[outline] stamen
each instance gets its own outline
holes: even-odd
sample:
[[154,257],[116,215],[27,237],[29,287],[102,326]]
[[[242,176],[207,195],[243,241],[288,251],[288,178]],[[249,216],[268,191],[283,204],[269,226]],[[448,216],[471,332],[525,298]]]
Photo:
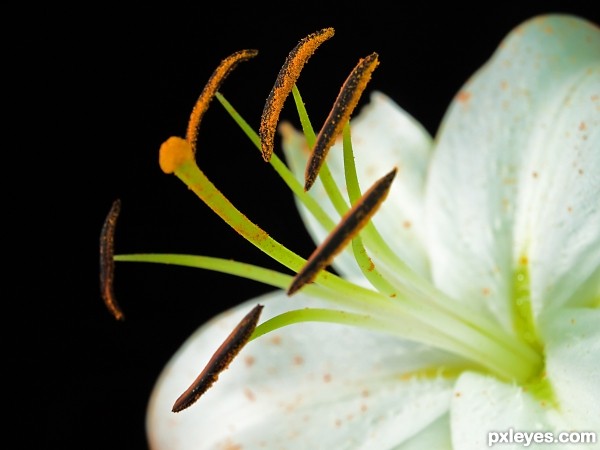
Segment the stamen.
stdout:
[[225,79],[237,65],[238,63],[252,58],[258,54],[258,50],[241,50],[225,58],[215,70],[204,87],[191,113],[186,134],[186,139],[190,144],[191,148],[195,153],[198,129],[202,118],[208,108],[210,103],[218,90]]
[[[329,199],[340,217],[347,213],[350,207],[347,203],[331,173],[325,160],[319,173],[319,177]],[[313,148],[316,141],[316,137],[302,98],[296,86],[293,90],[294,98],[302,127],[308,147]],[[303,193],[307,192],[303,186]]]
[[[229,259],[198,255],[158,253],[147,253],[145,254],[123,254],[114,256],[115,262],[134,262],[166,264],[207,270],[232,275],[250,280],[254,280],[279,289],[286,289],[292,281],[292,275],[285,274],[275,270]],[[333,278],[330,273],[330,277],[323,277],[318,284],[307,285],[303,289],[306,294],[368,314],[373,314],[378,311],[383,311],[387,314],[395,310],[391,308],[390,302],[384,297],[369,289],[359,288],[340,279],[344,284],[334,280],[335,286],[330,286]]]
[[291,325],[306,322],[321,322],[347,325],[380,331],[386,326],[383,320],[366,314],[362,314],[339,310],[320,308],[304,308],[299,310],[291,310],[280,314],[262,323],[254,331],[250,340],[254,340],[266,334]]
[[187,408],[197,401],[217,380],[221,372],[227,369],[232,360],[238,355],[241,350],[248,342],[257,325],[263,306],[259,304],[252,309],[240,322],[234,329],[217,350],[197,378],[190,386],[175,402],[172,408],[172,412],[179,412]]
[[301,270],[297,273],[287,292],[290,296],[303,286],[313,281],[320,271],[324,269],[333,259],[370,220],[386,197],[397,171],[395,167],[391,172],[378,180],[352,207],[322,244],[315,250]]
[[187,163],[190,163],[194,161],[194,153],[188,141],[176,136],[172,136],[165,141],[161,146],[159,152],[159,165],[162,171],[167,174],[175,173],[177,169]]
[[371,77],[372,73],[379,64],[377,52],[372,54],[361,60],[353,70],[344,83],[336,100],[332,109],[318,135],[316,141],[313,151],[307,165],[305,176],[305,190],[309,190],[314,183],[328,151],[334,143],[336,138],[342,131],[345,124],[349,119]]
[[120,200],[116,199],[113,203],[109,212],[105,219],[101,232],[100,239],[100,278],[101,294],[106,306],[113,316],[118,320],[124,320],[124,315],[117,302],[113,291],[114,271],[114,239],[117,220],[120,212],[121,204]]
[[274,149],[274,137],[280,113],[283,108],[283,105],[300,75],[302,68],[319,46],[334,35],[334,28],[325,28],[308,36],[300,41],[296,46],[288,55],[278,75],[274,85],[268,97],[262,114],[259,132],[261,140],[261,149],[264,160],[268,162],[270,159]]
[[[357,235],[352,239],[352,246],[354,257],[359,267],[367,280],[379,291],[391,297],[397,297],[397,289],[382,275],[369,255],[361,237]],[[361,199],[362,195],[357,174],[352,144],[350,123],[346,122],[343,131],[343,149],[344,171],[349,200],[352,205]],[[375,228],[371,222],[364,230],[370,227]]]
[[[269,163],[286,184],[293,193],[313,215],[316,220],[327,230],[333,229],[335,224],[314,198],[310,196],[304,191],[303,187],[292,172],[276,154],[272,154]],[[259,136],[224,97],[221,93],[217,93],[216,97],[229,114],[251,141],[258,150],[261,151],[261,142]],[[281,133],[285,135],[285,130],[290,130],[291,124],[283,122],[279,127]],[[293,92],[297,91],[294,87]]]
[[[298,255],[268,235],[264,230],[254,223],[233,205],[216,187],[199,168],[195,162],[189,143],[183,139],[176,137],[171,137],[161,145],[159,157],[160,166],[165,173],[174,173],[180,180],[233,229],[251,243],[264,252],[276,261],[296,272],[302,268],[306,261]],[[356,296],[363,296],[372,302],[381,299],[379,294],[355,284],[331,273],[326,272],[319,274],[320,281],[344,295]]]

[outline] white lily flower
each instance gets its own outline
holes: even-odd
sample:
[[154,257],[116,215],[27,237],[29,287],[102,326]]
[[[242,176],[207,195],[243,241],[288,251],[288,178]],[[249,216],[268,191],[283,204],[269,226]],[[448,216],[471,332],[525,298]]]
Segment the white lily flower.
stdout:
[[[369,187],[394,167],[398,170],[390,191],[368,227],[353,242],[333,263],[341,278],[326,272],[290,298],[281,291],[251,300],[211,320],[190,337],[163,370],[148,406],[147,431],[152,449],[478,449],[497,443],[502,448],[586,449],[600,447],[600,30],[593,24],[571,16],[553,15],[531,19],[510,33],[489,61],[462,87],[451,104],[435,139],[389,98],[378,92],[351,123],[352,145],[360,187]],[[260,323],[276,318],[258,340],[253,338],[194,406],[177,413],[170,412],[174,403],[241,319],[256,304],[264,305]],[[309,154],[305,135],[282,124],[286,162],[302,181]],[[352,180],[341,139],[328,152],[327,165],[335,184],[352,198]],[[299,200],[299,210],[316,242],[321,244],[332,229]],[[333,205],[323,184],[316,183],[308,194],[329,217],[339,217],[342,207]],[[248,267],[239,273],[285,288],[291,277]],[[515,442],[513,432],[541,433],[527,441]],[[160,259],[154,261],[195,265],[191,256],[189,261]],[[590,439],[596,443],[567,443],[557,439]],[[369,254],[370,268],[359,257],[362,248]],[[116,260],[144,260],[142,256],[120,256]],[[490,440],[492,436],[507,439],[509,431],[512,442]]]

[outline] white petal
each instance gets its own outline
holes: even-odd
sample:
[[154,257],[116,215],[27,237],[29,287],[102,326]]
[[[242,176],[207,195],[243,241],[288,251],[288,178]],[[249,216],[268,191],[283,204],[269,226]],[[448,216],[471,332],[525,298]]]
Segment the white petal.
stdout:
[[546,341],[547,360],[546,365],[547,376],[551,380],[567,430],[596,431],[598,439],[598,447],[600,447],[600,311],[596,309],[583,309],[563,309],[559,313],[553,314],[551,319],[543,320],[541,329]]
[[[548,409],[523,391],[521,387],[504,384],[495,378],[472,373],[465,373],[459,379],[456,384],[451,406],[450,419],[453,446],[455,450],[478,450],[489,447],[490,440],[495,437],[489,433],[508,433],[511,429],[515,432],[554,432],[548,413]],[[556,446],[545,443],[538,446],[532,444],[526,447],[523,442],[519,443],[512,443],[495,441],[498,447],[504,450],[521,450],[527,448],[565,449],[565,446]]]
[[[563,301],[569,297],[568,290],[585,280],[598,264],[599,133],[598,114],[600,110],[595,71],[600,60],[600,37],[596,27],[579,19],[565,16],[549,16],[528,21],[510,34],[490,60],[457,94],[441,127],[428,180],[426,214],[430,232],[428,241],[434,281],[444,290],[511,328],[511,287],[516,262],[522,256],[530,257],[533,300],[538,309],[551,290]],[[565,274],[575,266],[578,270],[564,291],[558,295]],[[585,121],[587,142],[577,129]]]
[[[381,92],[373,92],[370,102],[351,123],[353,147],[360,186],[364,193],[378,179],[397,166],[398,172],[388,197],[374,218],[374,222],[383,237],[406,262],[421,274],[428,274],[428,263],[422,244],[424,235],[423,216],[422,212],[424,180],[429,160],[432,141],[426,130],[407,113]],[[299,179],[303,180],[308,155],[302,136],[284,138],[283,146],[288,163]],[[341,138],[328,152],[327,163],[336,182],[346,193]],[[334,218],[339,218],[329,201],[321,183],[317,182],[310,191]],[[301,213],[316,242],[321,242],[326,234],[308,215],[301,206]],[[345,275],[357,274],[356,264],[342,261],[342,270]]]
[[581,292],[575,295],[582,284],[598,282],[600,274],[600,30],[597,34],[598,48],[598,57],[595,68],[584,73],[572,83],[565,83],[561,97],[556,93],[558,105],[554,108],[548,108],[555,113],[543,118],[547,129],[532,138],[532,151],[525,165],[524,183],[517,215],[516,238],[516,248],[522,254],[528,254],[531,270],[531,294],[537,314],[544,308],[553,309],[568,303],[575,305],[590,305],[595,297]]
[[[408,372],[443,361],[444,355],[387,336],[350,327],[311,323],[293,325],[269,334],[248,344],[214,385],[196,404],[177,414],[170,412],[173,402],[191,383],[214,351],[244,314],[257,303],[265,304],[262,321],[292,306],[301,308],[315,302],[300,293],[289,299],[281,292],[254,300],[218,317],[199,329],[183,346],[168,364],[157,383],[148,408],[147,425],[149,441],[154,449],[200,449],[241,448],[334,449],[393,448],[433,425],[448,409],[452,381],[443,379],[417,379],[406,376]],[[431,430],[437,434],[441,431],[434,426]]]
[[392,450],[452,450],[452,446],[450,434],[449,414],[445,414],[434,422],[421,432],[409,440],[395,448]]

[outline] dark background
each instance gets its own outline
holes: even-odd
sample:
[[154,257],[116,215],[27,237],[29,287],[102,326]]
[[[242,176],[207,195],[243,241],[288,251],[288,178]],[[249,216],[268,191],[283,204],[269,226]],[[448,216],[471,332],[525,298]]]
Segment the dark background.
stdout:
[[[116,253],[147,252],[195,253],[231,258],[277,268],[273,263],[229,229],[174,177],[162,174],[157,163],[158,146],[169,136],[185,134],[188,116],[206,80],[223,57],[243,48],[258,48],[259,56],[238,66],[220,91],[257,129],[264,102],[287,53],[307,34],[332,25],[337,35],[322,45],[306,66],[298,84],[316,128],[322,123],[342,83],[359,58],[377,51],[381,62],[367,89],[384,91],[434,133],[455,91],[489,57],[505,34],[522,21],[544,12],[571,12],[600,23],[600,15],[594,7],[555,2],[512,8],[500,5],[438,9],[427,1],[420,6],[398,4],[392,9],[376,9],[368,2],[353,16],[310,12],[298,5],[286,15],[270,17],[238,11],[232,16],[210,13],[201,7],[145,7],[138,9],[36,10],[17,13],[11,18],[21,25],[12,37],[6,53],[15,61],[4,72],[15,77],[6,86],[7,97],[17,96],[6,133],[18,139],[11,149],[10,173],[19,168],[7,195],[8,221],[17,225],[17,238],[6,248],[16,248],[7,286],[16,291],[4,301],[18,310],[7,314],[7,327],[13,330],[5,346],[18,354],[8,373],[20,381],[9,406],[26,432],[17,432],[22,447],[145,449],[144,418],[146,403],[155,380],[172,353],[200,325],[211,316],[271,288],[217,273],[155,265],[118,263],[114,288],[127,320],[117,323],[103,306],[98,290],[98,240],[102,222],[113,200],[120,197],[123,206],[116,237]],[[200,130],[197,158],[202,169],[233,202],[274,237],[306,257],[313,248],[284,186],[215,100]],[[296,120],[291,97],[281,117]]]

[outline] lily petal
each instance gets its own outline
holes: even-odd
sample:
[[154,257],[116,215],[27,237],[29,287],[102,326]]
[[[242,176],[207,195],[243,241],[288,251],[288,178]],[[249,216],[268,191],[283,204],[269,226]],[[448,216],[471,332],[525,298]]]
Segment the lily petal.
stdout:
[[445,414],[434,422],[421,432],[399,446],[394,448],[393,450],[429,450],[433,449],[438,450],[453,450],[450,435],[449,414]]
[[[478,374],[466,371],[457,381],[452,401],[450,415],[453,448],[457,450],[477,450],[488,447],[489,432],[505,433],[509,430],[527,432],[550,432],[554,430],[548,417],[546,407],[524,392],[522,387],[506,384],[493,377]],[[524,443],[510,443],[502,442],[502,449],[518,450],[524,448]],[[557,449],[562,448],[544,444],[543,448]],[[538,448],[534,445],[527,448]]]
[[[429,273],[428,262],[424,249],[423,198],[424,182],[432,146],[432,138],[421,125],[388,97],[379,92],[373,92],[369,103],[351,123],[353,148],[360,186],[365,190],[394,167],[398,167],[398,173],[387,198],[373,220],[381,235],[406,263],[424,276]],[[303,181],[308,153],[303,135],[286,128],[284,135],[283,147],[288,164],[299,179]],[[328,153],[327,164],[338,186],[346,186],[341,137]],[[317,243],[321,243],[327,234],[313,219],[303,206],[299,205],[299,210],[311,234]],[[338,217],[321,184],[317,182],[310,192],[332,217]],[[349,278],[361,273],[352,258],[343,259],[343,254],[334,266]]]
[[[554,399],[550,400],[528,394],[526,388],[503,383],[494,378],[473,373],[465,373],[457,381],[451,407],[452,440],[456,449],[481,449],[487,444],[488,432],[507,432],[511,429],[515,432],[551,432],[557,439],[560,432],[595,432],[597,437],[600,433],[600,405],[597,400],[600,396],[600,368],[598,364],[600,357],[600,310],[579,308],[575,309],[564,309],[541,322],[541,330],[546,340],[546,377],[550,381]],[[571,449],[563,442],[555,445],[544,442],[539,448]],[[523,448],[524,442],[510,444],[502,442],[502,448]],[[600,441],[594,446],[584,448],[600,448]],[[571,448],[581,448],[579,443]],[[538,448],[532,444],[529,448]]]
[[547,375],[552,384],[561,414],[568,430],[576,429],[580,431],[595,431],[599,440],[600,438],[600,364],[600,311],[596,309],[580,308],[576,309],[563,309],[558,313],[552,314],[551,318],[542,321],[541,331],[546,337],[546,351],[547,355],[546,364]]
[[[538,313],[551,293],[553,304],[558,305],[571,298],[575,288],[590,277],[600,262],[599,239],[599,131],[598,66],[600,59],[600,33],[595,25],[575,17],[552,15],[529,20],[510,33],[490,60],[457,94],[441,126],[428,180],[426,209],[433,280],[441,289],[511,328],[511,291],[515,268],[521,257],[529,260],[534,312]],[[586,139],[578,128],[583,122],[587,128]]]
[[528,254],[531,271],[531,295],[535,313],[539,314],[544,309],[555,309],[567,303],[571,305],[590,306],[597,296],[580,291],[583,286],[598,286],[600,278],[600,190],[600,30],[595,34],[598,52],[595,66],[573,77],[572,83],[566,83],[562,88],[562,95],[555,94],[557,103],[552,116],[545,117],[546,132],[533,138],[535,142],[531,147],[538,151],[532,153],[526,166],[525,181],[518,212],[516,228],[516,247],[523,254]]
[[393,448],[433,427],[437,434],[443,435],[443,426],[435,423],[448,412],[453,380],[442,377],[419,377],[409,375],[416,370],[437,366],[449,358],[446,354],[401,341],[397,338],[352,327],[315,323],[303,323],[278,330],[249,343],[211,389],[191,407],[179,413],[171,413],[172,403],[187,387],[239,319],[257,303],[264,304],[263,320],[289,309],[292,301],[295,307],[316,306],[316,301],[299,292],[292,300],[279,292],[255,299],[217,317],[201,328],[182,346],[165,368],[157,383],[148,408],[147,427],[151,448],[160,449],[245,448],[334,448],[338,449]]

